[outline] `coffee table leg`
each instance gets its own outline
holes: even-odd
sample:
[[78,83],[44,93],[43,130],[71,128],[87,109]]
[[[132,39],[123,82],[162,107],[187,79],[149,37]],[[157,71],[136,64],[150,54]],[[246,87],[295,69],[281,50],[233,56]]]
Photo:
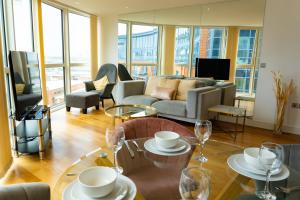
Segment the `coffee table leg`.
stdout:
[[243,120],[243,126],[242,130],[244,133],[245,128],[246,116],[246,111],[245,109]]

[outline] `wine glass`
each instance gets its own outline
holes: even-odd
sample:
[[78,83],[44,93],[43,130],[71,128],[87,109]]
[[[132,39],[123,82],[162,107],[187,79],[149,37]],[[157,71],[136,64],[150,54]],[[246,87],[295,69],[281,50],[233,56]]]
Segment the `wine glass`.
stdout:
[[106,131],[106,142],[108,147],[113,150],[114,156],[114,167],[117,172],[121,174],[122,174],[123,170],[124,169],[120,166],[118,166],[117,157],[117,152],[121,149],[123,144],[125,140],[125,136],[123,127],[118,127],[120,128],[112,129],[107,128]]
[[207,162],[208,159],[205,157],[203,153],[204,147],[205,142],[208,140],[212,132],[212,124],[210,121],[206,120],[197,120],[195,124],[195,126],[194,131],[195,135],[199,141],[200,149],[200,156],[199,156],[195,159],[198,160],[203,163],[206,162]]
[[186,168],[182,170],[179,186],[180,195],[183,200],[207,200],[209,196],[210,190],[210,178],[209,173],[206,169],[199,167],[192,167],[190,168]]
[[266,172],[266,180],[265,187],[263,191],[259,191],[258,190],[257,195],[260,199],[271,200],[275,200],[276,196],[270,192],[270,178],[273,173],[277,171],[281,168],[284,157],[284,153],[283,148],[282,146],[274,143],[268,142],[266,142],[261,145],[259,152],[258,158],[260,163],[265,170]]

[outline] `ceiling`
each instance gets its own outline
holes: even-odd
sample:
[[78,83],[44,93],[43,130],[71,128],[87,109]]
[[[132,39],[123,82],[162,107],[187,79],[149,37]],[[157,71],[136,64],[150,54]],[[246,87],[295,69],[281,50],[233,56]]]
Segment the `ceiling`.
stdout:
[[186,6],[202,4],[206,4],[220,2],[227,2],[235,0],[56,0],[56,1],[87,12],[93,14],[101,16],[105,15],[116,14],[120,14],[133,13],[137,12],[168,8]]

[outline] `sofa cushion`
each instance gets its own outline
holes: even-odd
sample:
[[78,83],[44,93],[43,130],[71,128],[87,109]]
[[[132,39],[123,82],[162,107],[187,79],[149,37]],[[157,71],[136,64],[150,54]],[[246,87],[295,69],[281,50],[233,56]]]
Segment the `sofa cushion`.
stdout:
[[152,104],[152,106],[156,108],[159,112],[160,113],[177,116],[185,117],[186,115],[186,101],[174,100],[161,100],[163,101],[158,101]]
[[144,95],[132,95],[134,96],[129,96],[124,98],[122,102],[122,104],[131,104],[146,105],[150,106],[151,105],[155,102],[159,100],[158,99],[150,96]]
[[178,87],[180,80],[176,79],[161,79],[159,83],[159,87],[169,88],[173,90],[174,90],[173,96],[172,99],[175,99],[176,97],[177,92],[178,88]]
[[160,86],[159,84],[161,79],[166,79],[162,77],[160,77],[152,76],[148,78],[146,86],[145,95],[151,96],[152,91],[158,86]]
[[152,97],[165,100],[171,100],[175,91],[174,90],[174,89],[167,88],[163,87],[157,87],[152,91],[151,95]]
[[187,97],[187,92],[191,89],[195,88],[196,82],[196,80],[180,80],[177,92],[176,99],[177,100],[181,100],[186,101]]

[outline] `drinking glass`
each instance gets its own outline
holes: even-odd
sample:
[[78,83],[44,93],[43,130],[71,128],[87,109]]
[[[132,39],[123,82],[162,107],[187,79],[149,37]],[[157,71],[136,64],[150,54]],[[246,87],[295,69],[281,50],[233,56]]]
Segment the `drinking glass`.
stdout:
[[118,127],[120,128],[112,129],[107,128],[106,131],[106,142],[108,147],[113,150],[114,156],[114,167],[117,172],[121,174],[122,174],[123,170],[124,169],[120,166],[118,166],[117,157],[117,152],[121,149],[123,144],[125,140],[125,137],[124,130],[122,127]]
[[197,120],[195,124],[195,126],[194,131],[195,135],[199,141],[200,149],[200,155],[195,159],[203,163],[206,162],[207,162],[208,159],[205,157],[203,153],[204,147],[205,142],[208,140],[212,132],[212,124],[210,121],[206,120]]
[[209,196],[210,190],[210,178],[209,173],[206,169],[199,167],[192,167],[190,168],[186,168],[182,170],[179,186],[180,195],[183,200],[207,200]]
[[284,153],[283,148],[282,146],[274,143],[268,142],[266,142],[261,145],[259,152],[258,158],[260,163],[265,170],[266,172],[266,180],[265,187],[263,191],[259,191],[258,190],[257,195],[260,199],[271,200],[275,200],[276,196],[270,192],[270,178],[273,173],[277,171],[281,168],[284,157]]

